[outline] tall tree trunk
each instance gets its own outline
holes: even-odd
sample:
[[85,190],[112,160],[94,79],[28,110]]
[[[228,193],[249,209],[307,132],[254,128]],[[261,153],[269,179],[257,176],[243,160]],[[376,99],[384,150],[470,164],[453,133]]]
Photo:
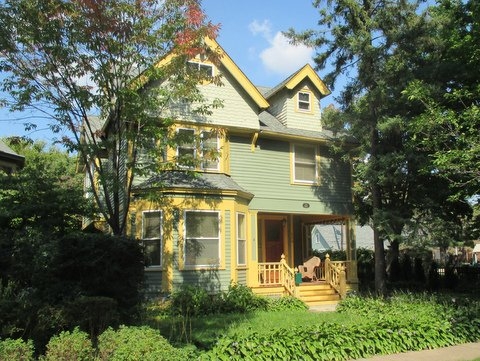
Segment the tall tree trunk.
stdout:
[[[372,182],[371,189],[372,194],[373,220],[374,241],[375,263],[375,292],[379,295],[386,295],[386,268],[384,244],[384,240],[380,238],[378,227],[379,218],[378,214],[382,207],[381,192],[380,187],[376,182]],[[378,144],[379,136],[376,121],[373,127],[372,125],[371,136],[371,161],[374,168],[378,167]],[[371,113],[375,115],[375,112]]]

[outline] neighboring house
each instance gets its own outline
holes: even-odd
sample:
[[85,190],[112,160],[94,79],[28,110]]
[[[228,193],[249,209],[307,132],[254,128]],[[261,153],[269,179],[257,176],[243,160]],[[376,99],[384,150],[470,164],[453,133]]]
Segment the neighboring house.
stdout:
[[[320,252],[345,250],[347,249],[346,238],[346,229],[345,225],[339,224],[319,224],[312,227],[311,232],[312,249]],[[362,248],[374,251],[374,244],[373,229],[368,225],[361,226],[356,224],[355,229],[356,248]],[[389,242],[385,240],[385,248],[389,247]]]
[[[347,278],[353,288],[356,281],[355,247],[350,165],[331,152],[329,147],[335,139],[332,133],[322,127],[320,101],[329,94],[329,90],[310,65],[306,65],[272,89],[256,88],[215,40],[207,39],[207,44],[221,54],[219,67],[194,59],[201,69],[222,75],[223,85],[207,84],[199,85],[207,98],[222,98],[224,106],[213,111],[206,122],[187,116],[178,121],[176,132],[201,135],[201,144],[185,143],[174,149],[166,149],[166,156],[187,156],[202,160],[195,169],[185,167],[144,178],[135,185],[135,195],[129,210],[131,222],[128,233],[144,242],[149,259],[146,275],[150,292],[154,294],[171,292],[185,284],[202,285],[212,291],[225,290],[233,282],[251,287],[257,291],[271,288],[269,293],[295,293],[291,280],[293,269],[311,255],[312,249],[305,231],[307,225],[341,223],[345,228],[344,243],[348,260],[342,264],[347,270]],[[141,197],[144,191],[154,189],[159,182],[163,186],[157,190],[163,194],[162,202],[156,204]]]
[[26,159],[22,156],[16,153],[1,140],[0,141],[0,169],[8,174],[10,174],[23,167]]

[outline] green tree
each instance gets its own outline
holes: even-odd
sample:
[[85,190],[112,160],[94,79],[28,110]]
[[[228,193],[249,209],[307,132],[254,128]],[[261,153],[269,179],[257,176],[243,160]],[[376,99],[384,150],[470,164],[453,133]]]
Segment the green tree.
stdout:
[[422,79],[411,82],[405,92],[413,103],[421,106],[423,111],[412,124],[411,130],[416,134],[419,145],[431,152],[436,172],[457,188],[456,198],[461,199],[474,197],[480,194],[480,140],[479,136],[480,122],[480,75],[478,71],[480,64],[480,4],[476,1],[443,0],[439,2],[438,6],[432,9],[431,16],[435,25],[435,36],[438,40],[435,48],[425,58],[425,62],[434,70],[431,81]]
[[144,274],[144,259],[140,244],[135,240],[97,234],[83,233],[79,231],[83,217],[92,217],[95,209],[83,193],[83,176],[76,172],[77,157],[55,147],[48,147],[42,142],[33,143],[19,139],[10,139],[5,142],[19,154],[25,155],[25,167],[12,174],[0,173],[0,320],[0,337],[22,337],[34,339],[37,346],[43,347],[51,335],[71,326],[80,326],[94,335],[111,324],[132,322],[138,313]]
[[428,18],[420,12],[420,1],[343,0],[337,1],[314,1],[314,6],[320,9],[319,31],[309,30],[298,34],[292,30],[287,33],[294,41],[301,41],[317,48],[316,64],[319,70],[324,70],[329,63],[332,69],[324,79],[332,87],[340,74],[348,80],[338,100],[342,107],[341,112],[332,110],[325,117],[326,123],[338,131],[341,126],[357,139],[359,146],[355,151],[354,175],[356,204],[360,221],[371,224],[374,230],[375,256],[375,288],[380,294],[386,291],[386,269],[384,239],[389,240],[398,258],[398,247],[405,226],[422,205],[420,201],[432,191],[425,193],[434,178],[434,174],[423,171],[429,162],[428,154],[419,152],[412,143],[407,124],[418,111],[414,105],[409,106],[401,91],[421,72],[422,53],[429,50],[432,45]]
[[70,149],[77,152],[92,187],[92,194],[104,218],[114,234],[124,235],[133,180],[138,175],[149,170],[150,166],[158,170],[158,163],[138,162],[141,150],[158,160],[165,145],[174,143],[167,130],[181,109],[188,108],[190,115],[203,116],[219,103],[206,104],[196,86],[200,79],[219,80],[186,66],[186,61],[199,54],[215,61],[214,52],[207,53],[204,37],[216,37],[217,27],[207,21],[201,7],[201,0],[49,0],[5,0],[0,5],[0,27],[10,30],[0,38],[0,69],[7,74],[1,85],[10,96],[7,100],[12,110],[36,109],[50,119],[51,129],[64,135],[58,140]]

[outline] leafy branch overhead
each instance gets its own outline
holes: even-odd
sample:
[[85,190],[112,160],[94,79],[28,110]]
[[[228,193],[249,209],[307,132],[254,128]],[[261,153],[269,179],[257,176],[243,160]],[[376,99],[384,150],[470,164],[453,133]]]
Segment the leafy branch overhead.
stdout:
[[[151,147],[153,141],[168,138],[168,127],[178,114],[165,111],[173,104],[184,107],[189,104],[190,113],[203,116],[219,103],[207,104],[197,86],[200,80],[209,76],[185,67],[186,61],[198,55],[215,63],[217,54],[208,50],[204,40],[207,36],[215,39],[218,27],[207,20],[198,0],[66,0],[7,0],[0,5],[0,25],[5,29],[11,29],[0,40],[0,70],[8,74],[0,85],[9,95],[8,104],[12,110],[33,109],[50,120],[49,127],[60,135],[59,141],[70,150],[78,152],[81,164],[85,165],[91,183],[98,182],[99,186],[92,191],[101,212],[114,233],[123,233],[125,229],[125,208],[128,204],[139,149]],[[125,160],[129,168],[123,170],[119,162]],[[111,156],[107,162],[103,160],[106,153]],[[210,81],[220,82],[211,76]]]

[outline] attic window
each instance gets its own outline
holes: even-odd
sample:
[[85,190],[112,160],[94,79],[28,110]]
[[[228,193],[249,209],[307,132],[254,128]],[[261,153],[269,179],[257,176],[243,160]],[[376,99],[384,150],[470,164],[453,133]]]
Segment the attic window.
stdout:
[[310,111],[311,109],[311,105],[310,107],[311,101],[311,93],[302,91],[298,93],[298,110],[301,111]]
[[199,62],[189,61],[187,64],[190,69],[195,70],[202,72],[204,76],[211,77],[213,77],[213,65]]

